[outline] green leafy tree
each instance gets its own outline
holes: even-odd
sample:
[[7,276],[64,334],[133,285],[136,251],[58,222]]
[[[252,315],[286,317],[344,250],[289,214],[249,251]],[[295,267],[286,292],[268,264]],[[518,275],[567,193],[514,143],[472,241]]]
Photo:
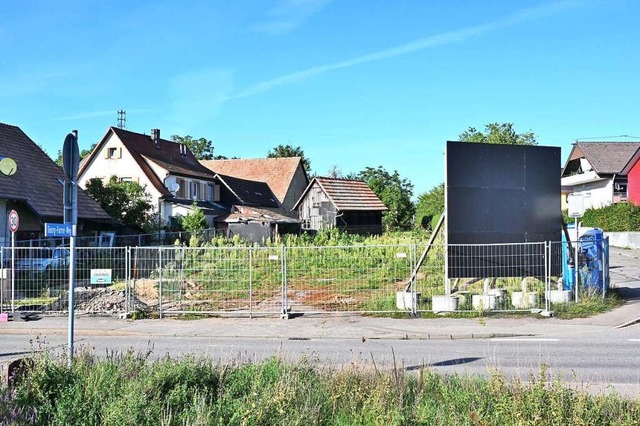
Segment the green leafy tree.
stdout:
[[290,157],[301,157],[302,159],[303,166],[308,175],[311,171],[310,160],[305,156],[304,152],[300,146],[294,147],[291,145],[278,145],[267,153],[267,158]]
[[189,149],[194,155],[198,160],[210,160],[214,159],[213,153],[214,149],[212,141],[205,138],[194,139],[192,136],[188,135],[186,136],[172,135],[172,141],[183,144],[189,148]]
[[416,220],[416,228],[421,229],[432,230],[434,229],[444,210],[444,182],[434,187],[429,191],[418,196],[416,207],[416,212],[415,216]]
[[459,135],[459,140],[466,142],[474,142],[498,144],[521,145],[538,145],[536,134],[531,132],[517,133],[514,128],[513,123],[490,123],[485,126],[485,131],[480,133],[475,127],[470,127]]
[[[98,143],[94,143],[87,149],[82,149],[80,152],[80,160],[84,159],[87,156],[91,153],[97,144]],[[56,164],[60,166],[61,168],[63,165],[63,159],[62,150],[58,150],[56,159],[54,160]]]
[[144,187],[135,182],[121,181],[115,176],[111,176],[109,180],[105,185],[101,178],[93,178],[88,181],[86,187],[85,192],[95,199],[108,214],[115,219],[126,225],[134,226],[145,230],[153,218],[153,206],[151,202],[151,197],[146,191]]
[[199,235],[203,230],[207,228],[206,218],[202,209],[198,207],[195,201],[192,205],[191,210],[187,215],[182,218],[182,227],[193,235]]
[[397,171],[390,173],[381,166],[377,168],[367,167],[358,174],[358,178],[364,181],[381,200],[387,206],[388,210],[383,216],[383,223],[387,231],[392,231],[407,230],[411,229],[415,208],[411,200],[413,192],[413,184],[406,178],[402,179]]

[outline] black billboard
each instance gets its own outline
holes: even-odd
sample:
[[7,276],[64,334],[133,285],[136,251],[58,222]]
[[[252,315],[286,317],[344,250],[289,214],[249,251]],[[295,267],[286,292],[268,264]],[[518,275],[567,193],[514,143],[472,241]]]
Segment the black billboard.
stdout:
[[[562,227],[560,174],[561,168],[560,147],[551,147],[455,142],[448,141],[446,156],[446,204],[449,277],[473,277],[544,276],[544,252],[538,244],[523,245],[521,244],[560,240]],[[479,253],[477,248],[469,245],[484,245],[514,243],[514,245],[502,245],[482,249],[485,253]]]

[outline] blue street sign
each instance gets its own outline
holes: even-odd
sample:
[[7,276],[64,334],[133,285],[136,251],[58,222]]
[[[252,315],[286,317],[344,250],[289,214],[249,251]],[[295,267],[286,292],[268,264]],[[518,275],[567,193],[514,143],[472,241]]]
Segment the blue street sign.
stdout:
[[71,237],[72,229],[72,225],[69,223],[62,224],[60,223],[45,223],[45,237]]

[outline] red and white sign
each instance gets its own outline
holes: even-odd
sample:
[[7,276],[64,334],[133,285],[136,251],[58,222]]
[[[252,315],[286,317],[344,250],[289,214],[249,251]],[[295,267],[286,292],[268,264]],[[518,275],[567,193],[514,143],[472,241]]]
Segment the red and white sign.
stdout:
[[11,232],[14,233],[18,230],[19,226],[19,218],[18,214],[15,210],[11,210],[9,214],[9,227]]

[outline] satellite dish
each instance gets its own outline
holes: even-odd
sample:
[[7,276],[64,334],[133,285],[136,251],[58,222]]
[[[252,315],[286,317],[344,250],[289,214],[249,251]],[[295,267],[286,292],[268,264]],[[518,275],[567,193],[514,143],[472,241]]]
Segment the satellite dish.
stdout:
[[180,189],[180,185],[177,183],[172,183],[170,189],[171,192],[176,192]]

